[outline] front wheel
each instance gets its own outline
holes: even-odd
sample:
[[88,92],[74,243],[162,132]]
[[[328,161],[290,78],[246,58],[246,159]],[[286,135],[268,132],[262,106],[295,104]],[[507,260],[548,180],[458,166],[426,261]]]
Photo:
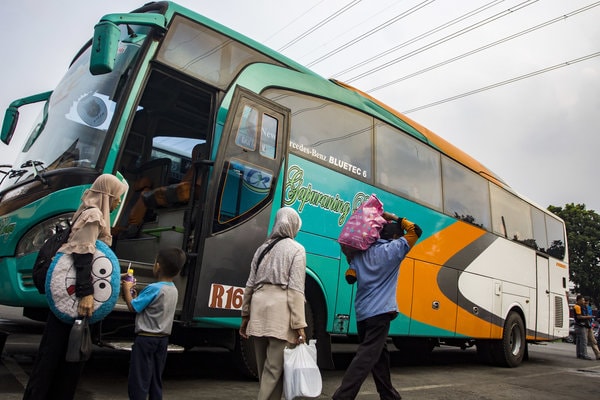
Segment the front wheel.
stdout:
[[510,312],[505,322],[502,339],[492,343],[492,350],[494,361],[500,366],[515,368],[520,365],[525,355],[527,346],[524,323],[520,315],[515,312]]

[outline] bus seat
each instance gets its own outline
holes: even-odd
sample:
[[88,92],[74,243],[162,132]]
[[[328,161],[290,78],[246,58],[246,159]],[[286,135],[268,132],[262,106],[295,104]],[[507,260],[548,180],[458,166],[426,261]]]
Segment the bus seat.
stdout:
[[144,222],[151,219],[147,209],[142,200],[142,194],[150,191],[155,187],[165,185],[168,181],[171,168],[171,160],[168,158],[160,158],[146,162],[132,172],[135,180],[132,185],[133,189],[126,200],[124,210],[117,227],[113,228],[113,233],[123,238],[137,237]]
[[[192,182],[194,174],[194,166],[192,165],[186,172],[183,177],[181,182],[165,186],[156,187],[155,189],[142,193],[142,198],[145,204],[148,208],[171,207],[175,207],[180,205],[187,204],[189,201],[192,189]],[[195,145],[192,151],[192,161],[202,160],[207,157],[207,147],[206,143]],[[200,186],[201,182],[200,175],[196,180],[196,186]]]

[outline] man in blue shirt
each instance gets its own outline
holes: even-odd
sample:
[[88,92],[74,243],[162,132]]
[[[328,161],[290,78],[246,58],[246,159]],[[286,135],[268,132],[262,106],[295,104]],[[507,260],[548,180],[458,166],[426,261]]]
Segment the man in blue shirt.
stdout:
[[380,239],[366,250],[353,255],[350,267],[356,272],[357,290],[355,302],[355,309],[357,320],[357,328],[360,344],[354,357],[344,376],[340,386],[333,395],[334,400],[355,399],[367,375],[371,372],[378,392],[382,400],[400,400],[401,396],[391,383],[389,355],[386,344],[390,323],[397,315],[396,290],[400,264],[420,236],[422,231],[417,225],[403,218],[399,218],[393,214],[384,212],[383,217],[388,223],[384,225],[380,233]]

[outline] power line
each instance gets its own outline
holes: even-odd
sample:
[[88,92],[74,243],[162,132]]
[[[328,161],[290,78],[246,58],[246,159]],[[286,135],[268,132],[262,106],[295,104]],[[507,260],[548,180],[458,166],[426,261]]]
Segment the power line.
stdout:
[[485,10],[492,7],[497,4],[505,0],[495,0],[487,4],[465,14],[455,19],[438,26],[422,34],[412,38],[394,47],[376,55],[351,66],[339,72],[332,75],[334,79],[344,74],[354,70],[371,62],[383,57],[411,44],[416,42],[453,25]]
[[420,3],[397,16],[388,20],[365,33],[364,33],[339,47],[327,53],[308,63],[307,67],[313,66],[339,52],[355,44],[377,32],[389,26],[406,17],[432,3],[437,0],[427,0]]
[[318,29],[339,16],[362,1],[363,0],[353,0],[353,1],[340,9],[314,26],[281,47],[277,50],[280,52],[286,49],[291,46]]
[[514,7],[508,9],[467,27],[428,44],[395,59],[353,77],[344,81],[350,83],[384,69],[406,59],[430,49],[450,40],[454,39],[468,32],[490,23],[533,4],[540,0],[527,0]]
[[302,17],[307,14],[319,5],[325,1],[326,0],[321,0],[316,4],[294,19],[280,29],[275,32],[263,41],[265,42],[269,41],[269,40],[277,35],[282,31],[284,30],[297,21]]
[[555,18],[504,38],[475,49],[452,58],[404,76],[367,90],[366,92],[370,93],[390,86],[405,80],[435,69],[490,48],[513,39],[550,25],[564,20],[575,15],[589,10],[600,5],[600,1]]
[[557,69],[587,60],[592,58],[600,56],[600,51],[589,55],[558,64],[539,70],[490,85],[477,89],[434,102],[407,110],[402,112],[403,114],[407,114],[418,111],[452,101],[475,94],[495,88],[512,83]]

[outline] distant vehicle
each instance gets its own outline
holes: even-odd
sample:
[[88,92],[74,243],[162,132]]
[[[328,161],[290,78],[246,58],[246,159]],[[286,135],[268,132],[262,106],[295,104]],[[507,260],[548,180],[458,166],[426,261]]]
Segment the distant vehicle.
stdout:
[[561,340],[563,340],[563,342],[571,343],[575,344],[575,339],[574,322],[574,318],[569,318],[569,335]]

